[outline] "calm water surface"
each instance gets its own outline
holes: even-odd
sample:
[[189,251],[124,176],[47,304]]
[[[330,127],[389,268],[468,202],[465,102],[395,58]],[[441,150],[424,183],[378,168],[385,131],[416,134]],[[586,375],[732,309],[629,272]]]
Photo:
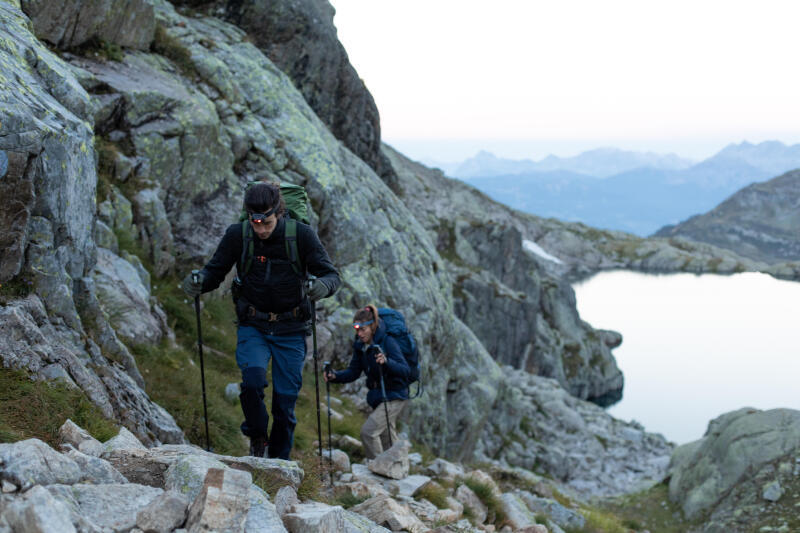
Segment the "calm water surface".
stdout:
[[638,420],[648,431],[661,433],[668,439],[680,444],[701,438],[710,420],[723,413],[747,406],[763,409],[782,407],[800,409],[800,283],[778,280],[764,274],[746,273],[729,276],[684,274],[656,275],[625,271],[602,272],[574,286],[580,317],[596,328],[617,330],[623,334],[623,344],[612,351],[625,377],[623,399],[609,409],[610,414],[624,420]]

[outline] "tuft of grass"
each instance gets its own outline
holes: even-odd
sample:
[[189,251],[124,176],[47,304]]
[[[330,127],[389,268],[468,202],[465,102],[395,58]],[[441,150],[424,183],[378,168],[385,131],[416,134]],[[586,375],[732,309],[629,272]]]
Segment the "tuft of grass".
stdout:
[[471,489],[487,508],[488,512],[487,522],[488,521],[498,525],[506,521],[505,513],[499,500],[492,490],[492,487],[485,483],[469,478],[465,478],[460,481]]
[[433,504],[439,509],[447,509],[448,507],[447,501],[448,491],[438,483],[431,481],[422,486],[415,492],[414,497],[418,499],[421,498],[425,498]]
[[621,522],[620,518],[613,514],[602,510],[585,508],[580,511],[586,519],[586,524],[583,529],[575,531],[568,531],[568,533],[628,533],[629,529]]
[[34,286],[33,281],[28,274],[23,273],[6,282],[0,283],[0,304],[4,304],[11,300],[25,297],[33,291]]
[[97,171],[98,182],[97,183],[97,202],[99,203],[108,198],[111,192],[111,183],[113,182],[117,155],[119,151],[118,147],[113,143],[101,137],[95,137],[95,150],[98,156]]
[[76,48],[75,52],[79,55],[118,62],[124,61],[124,53],[122,49],[118,44],[105,41],[95,37],[86,43]]
[[170,35],[163,26],[157,25],[152,46],[152,51],[165,57],[171,60],[185,76],[191,79],[197,77],[197,72],[191,57],[191,52],[180,40]]
[[[699,524],[690,522],[684,519],[679,506],[673,503],[669,499],[667,483],[660,483],[646,490],[617,498],[604,504],[598,509],[587,509],[584,513],[589,523],[589,512],[601,520],[604,515],[608,520],[611,516],[615,517],[622,531],[647,529],[653,533],[681,533]],[[590,532],[602,530],[596,529]]]
[[118,434],[118,426],[112,421],[104,417],[101,411],[80,391],[58,382],[33,381],[27,372],[6,368],[0,368],[0,442],[11,442],[32,438],[38,438],[53,447],[58,447],[58,430],[66,420],[70,419],[100,441],[105,441]]
[[366,496],[357,496],[347,492],[346,492],[334,498],[331,502],[331,505],[338,505],[346,509],[348,509],[365,501],[370,497]]

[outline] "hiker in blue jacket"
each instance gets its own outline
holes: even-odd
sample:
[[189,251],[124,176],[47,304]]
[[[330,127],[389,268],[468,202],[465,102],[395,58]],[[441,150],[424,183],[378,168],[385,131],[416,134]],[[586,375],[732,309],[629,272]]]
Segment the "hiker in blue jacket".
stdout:
[[[244,201],[248,222],[233,224],[228,228],[212,258],[200,272],[199,280],[195,282],[190,274],[183,282],[183,290],[192,297],[216,289],[236,264],[238,274],[234,287],[238,324],[236,358],[242,377],[240,401],[245,420],[241,427],[242,432],[250,438],[250,455],[289,459],[296,420],[294,409],[302,383],[302,370],[306,354],[306,337],[311,316],[311,302],[331,296],[341,284],[339,275],[314,230],[306,224],[296,221],[297,258],[302,268],[299,273],[289,256],[290,224],[296,222],[285,215],[286,206],[279,187],[271,183],[259,183],[246,190]],[[269,418],[264,401],[264,389],[267,385],[267,367],[272,363],[272,427],[268,437]],[[313,275],[310,285],[305,287],[305,272]]]
[[326,381],[334,383],[349,383],[359,378],[362,372],[366,374],[368,391],[367,402],[373,410],[361,429],[361,437],[366,457],[372,459],[389,447],[390,443],[397,442],[396,421],[409,399],[409,390],[408,385],[411,371],[398,343],[387,334],[386,327],[375,306],[370,305],[359,310],[355,315],[353,324],[357,337],[353,345],[353,354],[348,368],[338,371],[329,371],[324,377]]

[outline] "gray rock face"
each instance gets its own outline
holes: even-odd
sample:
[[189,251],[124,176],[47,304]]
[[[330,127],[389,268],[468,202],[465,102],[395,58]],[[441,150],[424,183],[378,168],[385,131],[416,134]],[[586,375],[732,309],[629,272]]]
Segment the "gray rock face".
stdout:
[[734,509],[747,507],[747,501],[742,501],[748,493],[751,498],[760,499],[764,485],[775,480],[775,465],[783,461],[791,462],[800,451],[800,412],[787,409],[776,409],[764,411],[746,408],[722,415],[711,422],[705,435],[701,440],[676,448],[669,468],[670,476],[670,498],[681,505],[687,517],[694,518],[709,512],[714,520],[723,521],[727,516],[729,520]]
[[22,0],[22,9],[31,18],[36,36],[63,49],[79,46],[95,38],[125,47],[147,49],[152,41],[155,30],[155,21],[152,6],[145,0],[104,0],[87,4],[78,0],[68,0],[60,2],[52,2],[45,0]]
[[[427,230],[435,236],[437,248],[453,278],[454,311],[475,334],[495,360],[535,374],[557,379],[565,388],[578,397],[605,403],[618,398],[623,386],[623,379],[604,337],[580,319],[576,310],[574,293],[567,282],[547,271],[533,255],[525,251],[524,240],[532,238],[533,227],[510,209],[476,194],[468,186],[414,163],[386,146],[384,150],[398,175],[398,185],[404,200],[418,213]],[[442,220],[441,213],[448,213],[447,219]]]
[[97,484],[127,483],[128,480],[123,476],[108,462],[100,458],[84,454],[77,450],[71,450],[65,454],[77,464],[81,472],[81,481]]
[[136,526],[146,533],[168,533],[174,529],[182,525],[185,521],[190,500],[184,495],[174,491],[169,491],[160,495],[137,513],[136,520]]
[[[185,531],[245,531],[257,533],[286,532],[276,509],[263,490],[251,483],[251,474],[241,469],[242,465],[231,468],[218,461],[211,463],[207,451],[187,446],[174,447],[172,457],[176,465],[207,466],[197,488],[193,479],[185,483],[175,482],[179,475],[148,479],[154,487],[129,482],[102,459],[85,455],[72,448],[66,454],[60,454],[42,442],[33,439],[12,444],[0,444],[0,480],[3,492],[0,496],[0,531],[62,532],[139,531],[145,533],[168,532],[185,525]],[[138,456],[146,452],[130,444],[117,446],[108,455],[119,459],[122,455]],[[363,526],[367,521],[347,512],[351,523]],[[66,427],[77,434],[86,433],[73,424]],[[183,491],[164,490],[165,482]],[[294,491],[290,486],[283,490]],[[184,455],[174,456],[179,451]]]
[[197,447],[185,445],[166,445],[148,449],[124,448],[105,453],[104,457],[131,482],[160,487],[166,487],[185,493],[195,493],[199,476],[204,476],[209,467],[218,467],[220,462],[225,466],[252,473],[257,472],[280,484],[286,484],[295,487],[299,486],[303,478],[304,472],[294,461],[251,457],[237,457],[217,455]]
[[164,336],[160,322],[151,310],[150,291],[144,284],[138,270],[129,262],[106,249],[99,247],[93,276],[102,310],[109,316],[109,320],[119,336],[130,342],[139,342],[156,343]]
[[286,533],[286,530],[274,504],[270,502],[267,494],[255,485],[251,485],[250,490],[249,510],[248,510],[244,526],[244,531],[248,533]]
[[247,472],[231,469],[210,469],[206,475],[202,490],[191,505],[186,523],[186,529],[190,532],[212,531],[227,532],[234,532],[243,531],[250,502],[249,494],[251,482],[251,475]]
[[737,192],[709,212],[695,216],[674,226],[668,226],[658,231],[656,235],[666,237],[680,236],[726,248],[748,258],[769,263],[785,261],[800,261],[800,237],[797,230],[800,225],[800,171],[792,171],[768,181],[750,185]]
[[[133,484],[75,485],[61,485],[57,484],[46,486],[47,490],[56,498],[67,503],[73,514],[88,521],[96,527],[116,531],[127,531],[136,526],[138,512],[146,507],[155,499],[163,493],[162,489]],[[111,508],[115,512],[108,512]],[[79,521],[73,518],[73,522]]]
[[59,428],[59,439],[62,444],[67,444],[73,447],[77,450],[85,454],[93,456],[97,456],[101,455],[103,448],[102,444],[91,436],[87,431],[81,428],[69,419]]
[[517,530],[531,526],[536,525],[535,515],[527,506],[518,494],[510,493],[503,493],[500,498],[500,503],[508,522],[514,530]]
[[481,524],[485,522],[488,513],[488,509],[486,506],[471,489],[465,485],[460,485],[456,490],[454,494],[455,498],[461,503],[462,503],[465,509],[469,509],[476,523]]
[[0,479],[10,482],[24,491],[35,485],[46,485],[58,483],[74,484],[80,481],[82,477],[82,473],[77,463],[68,457],[60,454],[38,439],[29,439],[24,441],[8,444],[0,444]]
[[[9,188],[2,197],[12,199],[13,209],[0,215],[3,255],[0,259],[0,282],[11,280],[36,294],[0,309],[2,356],[4,366],[26,369],[46,379],[55,376],[75,384],[110,418],[115,417],[149,443],[157,441],[183,442],[182,433],[168,414],[154,405],[142,390],[143,382],[130,353],[120,342],[99,306],[90,276],[97,254],[94,238],[97,175],[91,125],[95,105],[74,76],[72,70],[32,35],[29,19],[11,3],[0,4],[0,53],[5,81],[0,91],[2,132],[0,147],[8,157],[8,171],[0,186]],[[30,10],[40,10],[45,18],[55,13],[56,3],[25,2]],[[65,12],[76,9],[73,1]],[[125,372],[113,365],[120,362]]]
[[22,531],[34,533],[60,532],[67,533],[74,533],[76,530],[70,519],[70,510],[65,504],[52,496],[48,490],[41,486],[35,486],[25,494],[23,498],[14,500],[4,508],[0,517],[0,529],[5,521],[11,529],[5,531]]
[[283,518],[286,529],[291,533],[389,533],[389,529],[379,526],[367,518],[337,506],[334,507],[320,503],[298,504],[293,512],[286,514]]
[[227,19],[246,30],[259,48],[283,71],[288,75],[313,110],[339,140],[380,175],[391,172],[380,151],[380,124],[378,110],[371,95],[356,71],[350,64],[346,51],[338,40],[333,18],[335,10],[327,0],[307,0],[297,1],[280,0],[273,2],[240,3],[238,8],[231,9],[232,4],[228,3]]
[[385,524],[393,531],[404,530],[413,533],[419,533],[429,530],[417,516],[408,509],[389,496],[377,496],[361,503],[351,508],[351,512],[359,514],[378,524]]
[[563,482],[580,494],[603,496],[621,494],[646,488],[664,479],[672,448],[662,436],[648,433],[635,424],[616,420],[594,404],[580,400],[568,394],[554,381],[505,367],[505,385],[492,409],[489,420],[476,453],[477,458],[501,463],[546,473]]
[[402,479],[408,476],[410,465],[408,459],[408,452],[411,444],[407,441],[398,441],[390,448],[386,450],[369,462],[368,467],[374,473],[393,479]]
[[570,530],[580,530],[584,528],[586,521],[584,517],[578,513],[563,506],[555,500],[537,497],[526,491],[518,491],[516,493],[533,513],[548,516],[555,523],[562,528]]

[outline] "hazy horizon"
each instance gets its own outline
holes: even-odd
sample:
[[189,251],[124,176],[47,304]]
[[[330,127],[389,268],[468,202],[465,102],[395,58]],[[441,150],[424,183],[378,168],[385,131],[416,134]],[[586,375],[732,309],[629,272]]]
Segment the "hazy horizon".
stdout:
[[539,161],[550,155],[564,158],[576,156],[584,152],[601,148],[616,148],[621,150],[646,153],[650,152],[662,155],[674,154],[679,157],[691,160],[696,163],[714,155],[729,145],[747,142],[755,145],[767,141],[777,141],[789,146],[800,143],[800,135],[785,135],[723,140],[719,139],[699,140],[650,140],[646,139],[600,140],[560,140],[496,139],[383,139],[383,141],[413,160],[422,162],[429,161],[452,164],[459,163],[474,156],[481,151],[487,151],[502,159]]

